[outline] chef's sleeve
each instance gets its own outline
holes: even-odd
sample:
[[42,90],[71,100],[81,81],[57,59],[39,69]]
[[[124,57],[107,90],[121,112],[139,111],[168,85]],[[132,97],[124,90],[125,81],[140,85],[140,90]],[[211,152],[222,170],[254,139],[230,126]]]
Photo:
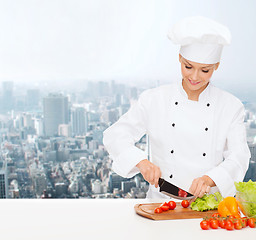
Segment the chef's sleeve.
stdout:
[[112,169],[119,175],[126,178],[130,178],[139,173],[139,169],[136,166],[140,161],[148,158],[147,153],[135,146],[135,143],[139,141],[146,132],[146,112],[145,108],[149,105],[149,100],[147,95],[148,89],[142,93],[137,102],[133,103],[127,113],[121,116],[119,120],[104,131],[103,136],[103,142],[110,156],[113,161],[112,165]]
[[244,108],[241,104],[233,119],[230,125],[228,132],[225,146],[223,154],[224,160],[216,167],[212,169],[206,173],[215,183],[221,193],[223,197],[230,196],[234,196],[236,191],[235,187],[234,182],[238,182],[243,181],[245,175],[249,165],[249,160],[251,156],[250,151],[248,147],[246,135],[246,131],[244,123],[244,119],[245,113]]

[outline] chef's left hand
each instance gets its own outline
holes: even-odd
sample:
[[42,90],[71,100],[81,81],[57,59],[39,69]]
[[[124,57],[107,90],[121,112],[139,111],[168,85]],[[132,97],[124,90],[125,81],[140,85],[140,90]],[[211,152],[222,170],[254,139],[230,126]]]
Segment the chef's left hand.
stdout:
[[215,182],[209,177],[210,176],[205,175],[204,176],[194,179],[190,188],[189,191],[192,194],[197,198],[197,197],[202,198],[205,193],[209,193],[211,187],[216,186]]

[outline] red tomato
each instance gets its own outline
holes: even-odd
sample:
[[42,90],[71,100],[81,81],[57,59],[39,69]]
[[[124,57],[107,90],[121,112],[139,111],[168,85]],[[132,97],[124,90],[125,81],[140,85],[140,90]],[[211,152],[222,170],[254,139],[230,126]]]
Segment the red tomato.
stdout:
[[169,210],[169,206],[167,202],[164,202],[164,203],[160,205],[160,208],[164,211],[165,211]]
[[181,203],[181,204],[183,208],[187,208],[189,205],[189,201],[187,200],[183,200]]
[[217,213],[215,213],[211,215],[213,216],[211,217],[215,218],[219,218],[221,216]]
[[167,202],[165,202],[161,204],[160,207],[163,206],[169,206]]
[[169,206],[166,206],[164,205],[160,207],[163,211],[168,211],[169,210]]
[[174,210],[176,207],[176,203],[174,201],[170,201],[168,202],[169,208],[170,210]]
[[234,221],[236,219],[233,215],[229,215],[228,218],[228,220]]
[[224,229],[225,229],[226,220],[222,218],[220,219],[219,220],[219,226]]
[[234,230],[234,225],[232,221],[231,220],[227,220],[225,225],[225,229],[228,230]]
[[248,221],[248,226],[252,228],[255,228],[255,222],[256,222],[255,218],[249,218]]
[[157,208],[153,211],[156,213],[162,213],[164,211],[160,208]]
[[179,189],[178,194],[179,197],[187,197],[188,193],[185,191],[181,189]]
[[246,217],[242,217],[244,218],[241,218],[242,224],[243,229],[244,228],[248,226],[248,218]]
[[242,227],[242,223],[241,219],[236,219],[234,222],[234,227],[237,231],[238,230],[242,229],[243,225]]
[[206,220],[204,220],[200,222],[200,225],[201,229],[206,230],[210,229],[209,228],[209,222]]
[[217,229],[219,227],[219,223],[218,220],[214,219],[213,218],[210,222],[210,227],[213,229]]

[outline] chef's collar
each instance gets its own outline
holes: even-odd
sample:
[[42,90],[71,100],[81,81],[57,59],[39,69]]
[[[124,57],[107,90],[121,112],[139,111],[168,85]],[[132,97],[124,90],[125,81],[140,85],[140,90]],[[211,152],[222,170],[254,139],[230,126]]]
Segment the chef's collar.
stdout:
[[182,81],[183,80],[179,81],[179,88],[181,95],[187,99],[187,100],[195,102],[203,102],[208,100],[209,92],[210,85],[211,83],[209,82],[206,88],[200,93],[198,101],[189,100],[188,97],[188,96],[182,85]]

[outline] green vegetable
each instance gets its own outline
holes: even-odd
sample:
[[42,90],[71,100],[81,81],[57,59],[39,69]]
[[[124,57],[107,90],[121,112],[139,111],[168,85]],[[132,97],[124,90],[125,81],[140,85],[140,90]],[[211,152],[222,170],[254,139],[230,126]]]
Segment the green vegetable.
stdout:
[[218,202],[221,202],[223,199],[222,195],[218,192],[215,192],[214,194],[217,199]]
[[256,183],[250,180],[247,182],[235,182],[235,186],[237,191],[236,197],[239,202],[241,203],[243,212],[245,212],[249,217],[256,216]]
[[223,200],[223,198],[219,192],[217,192],[213,194],[205,194],[202,198],[198,198],[192,203],[191,204],[191,208],[192,210],[201,211],[213,210],[218,208],[218,206],[219,202]]

